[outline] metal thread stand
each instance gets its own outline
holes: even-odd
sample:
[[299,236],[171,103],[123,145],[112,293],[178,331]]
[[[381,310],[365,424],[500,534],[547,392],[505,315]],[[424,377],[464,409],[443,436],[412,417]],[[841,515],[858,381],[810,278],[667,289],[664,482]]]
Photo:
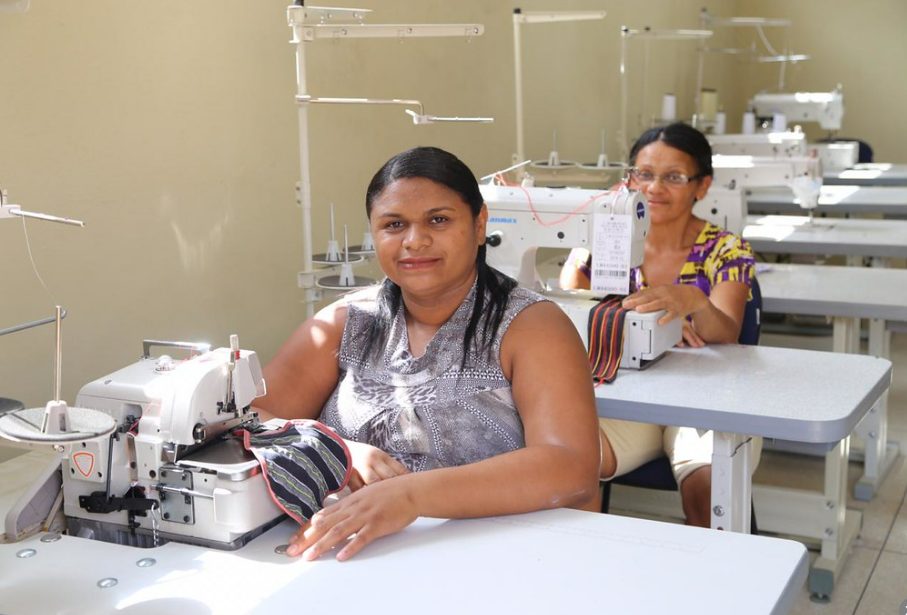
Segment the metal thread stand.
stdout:
[[463,37],[468,39],[484,34],[484,27],[480,24],[363,24],[364,19],[370,11],[366,9],[323,7],[307,7],[301,2],[287,8],[288,24],[292,31],[291,44],[295,45],[296,65],[298,132],[300,163],[299,201],[302,213],[303,263],[297,279],[298,286],[304,290],[303,302],[306,306],[306,318],[314,315],[314,305],[322,297],[316,278],[318,273],[313,269],[311,173],[309,143],[308,108],[310,104],[387,104],[418,108],[418,112],[406,109],[416,125],[437,122],[489,122],[492,118],[463,118],[426,115],[422,105],[418,100],[316,97],[309,95],[306,79],[305,45],[320,39],[337,41],[359,38],[381,38],[393,40],[432,37]]
[[646,84],[648,72],[650,49],[650,41],[655,40],[671,40],[675,41],[692,40],[703,40],[712,36],[712,31],[708,30],[682,29],[654,29],[647,26],[640,29],[634,29],[624,25],[621,29],[620,73],[621,95],[621,117],[620,132],[618,139],[621,149],[621,157],[623,161],[627,161],[629,156],[628,111],[629,84],[628,65],[628,49],[630,39],[638,38],[644,41],[644,59],[642,73],[643,90],[640,98],[639,113],[633,130],[640,129],[646,116],[647,104]]

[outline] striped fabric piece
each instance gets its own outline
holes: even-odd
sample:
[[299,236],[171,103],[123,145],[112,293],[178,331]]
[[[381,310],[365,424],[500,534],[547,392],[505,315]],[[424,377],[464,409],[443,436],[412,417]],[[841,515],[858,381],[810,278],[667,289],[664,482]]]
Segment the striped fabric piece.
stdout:
[[240,430],[245,448],[254,455],[261,465],[269,492],[277,505],[292,518],[301,524],[309,520],[323,505],[324,497],[347,486],[352,468],[350,453],[344,441],[330,428],[315,420],[290,420],[280,429],[256,433]]
[[612,295],[607,297],[591,309],[588,322],[588,355],[594,381],[598,383],[610,383],[616,378],[623,351],[623,333],[625,316],[628,309],[623,308],[621,304],[623,297]]

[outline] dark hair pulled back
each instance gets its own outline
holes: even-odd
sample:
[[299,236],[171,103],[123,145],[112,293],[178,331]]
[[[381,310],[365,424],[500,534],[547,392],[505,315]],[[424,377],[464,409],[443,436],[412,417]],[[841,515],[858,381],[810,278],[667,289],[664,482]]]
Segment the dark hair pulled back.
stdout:
[[667,145],[685,153],[692,157],[698,168],[698,175],[703,176],[713,176],[712,157],[712,149],[705,135],[697,129],[682,122],[677,122],[666,126],[650,128],[639,137],[631,149],[629,157],[631,165],[635,165],[637,156],[642,149],[653,142],[660,141]]
[[[398,180],[408,178],[424,178],[446,187],[456,193],[469,208],[474,219],[480,214],[484,202],[475,177],[468,167],[453,154],[435,147],[416,147],[395,155],[384,164],[372,178],[366,193],[366,212],[370,219],[373,203],[389,185]],[[486,247],[484,243],[478,247],[476,259],[477,276],[475,301],[463,338],[463,364],[472,347],[478,353],[491,351],[496,334],[503,319],[510,292],[516,285],[515,281],[496,272],[486,262]],[[391,324],[402,301],[401,287],[386,278],[377,296],[377,317],[373,320],[365,341],[365,355],[378,358],[383,350]]]

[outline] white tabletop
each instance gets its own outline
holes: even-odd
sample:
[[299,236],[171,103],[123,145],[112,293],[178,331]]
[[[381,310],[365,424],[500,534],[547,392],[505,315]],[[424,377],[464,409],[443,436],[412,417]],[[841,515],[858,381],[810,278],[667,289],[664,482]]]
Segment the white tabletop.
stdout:
[[760,269],[758,275],[764,311],[791,314],[851,317],[856,318],[874,318],[892,321],[907,321],[907,270],[901,269],[810,265],[771,264],[765,270]]
[[[0,607],[5,615],[98,614],[102,613],[194,615],[264,613],[365,613],[426,614],[502,613],[547,614],[605,610],[624,613],[725,613],[731,604],[736,614],[786,613],[805,580],[808,560],[805,548],[797,542],[602,514],[561,509],[513,516],[454,521],[421,519],[401,533],[381,539],[347,562],[338,563],[331,553],[312,563],[274,553],[298,526],[286,521],[234,553],[172,543],[153,549],[139,549],[66,536],[47,544],[35,537],[17,544],[0,544]],[[96,584],[104,577],[117,578],[117,585],[102,589]],[[35,549],[36,555],[23,559],[15,557],[22,549]],[[154,558],[155,565],[142,568],[135,564],[141,558]]]
[[891,364],[888,360],[866,356],[794,349],[726,344],[694,349],[673,349],[657,362],[643,370],[621,369],[613,383],[596,386],[596,396],[599,416],[668,425],[678,425],[810,443],[831,443],[844,439],[888,387],[891,379]]
[[[821,189],[817,208],[818,212],[861,215],[877,214],[890,215],[900,215],[907,214],[907,186],[865,187],[854,185],[824,185]],[[756,188],[747,190],[747,205],[749,213],[762,213],[801,214],[805,213],[789,188]]]
[[907,186],[907,164],[875,163],[862,163],[843,171],[825,173],[823,179],[826,184],[845,184],[871,186]]
[[851,256],[887,257],[902,258],[907,257],[907,221],[897,220],[853,219],[838,219],[816,218],[811,224],[807,216],[767,216],[749,215],[742,235],[757,253],[828,254]]

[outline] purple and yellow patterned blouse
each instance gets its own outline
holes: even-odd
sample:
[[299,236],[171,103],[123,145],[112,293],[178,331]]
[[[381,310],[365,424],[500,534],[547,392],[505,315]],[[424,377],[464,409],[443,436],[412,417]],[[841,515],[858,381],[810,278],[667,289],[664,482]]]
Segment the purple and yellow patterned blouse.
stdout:
[[[752,249],[748,243],[739,236],[706,221],[695,241],[674,284],[693,284],[709,296],[713,287],[722,282],[728,281],[743,282],[750,288],[755,274],[755,261]],[[634,292],[648,287],[641,268],[637,267],[631,271],[630,291]]]

